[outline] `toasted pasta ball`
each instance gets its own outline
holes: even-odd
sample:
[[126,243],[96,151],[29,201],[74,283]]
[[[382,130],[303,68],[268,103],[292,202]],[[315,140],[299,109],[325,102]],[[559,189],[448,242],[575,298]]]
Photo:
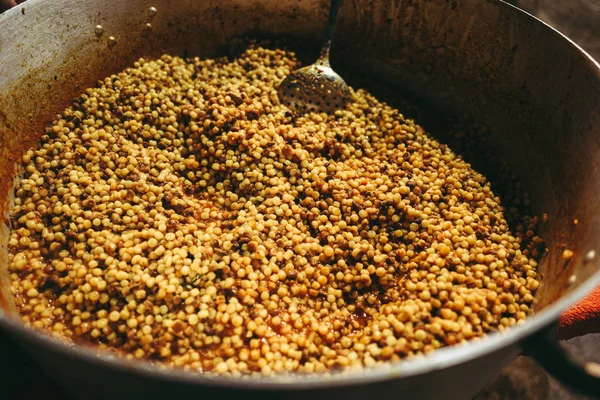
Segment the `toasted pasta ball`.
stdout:
[[[482,174],[395,109],[362,89],[353,89],[353,101],[335,114],[295,114],[279,103],[276,88],[283,78],[300,65],[292,52],[252,46],[236,59],[184,59],[167,55],[152,61],[141,59],[130,68],[97,82],[51,123],[38,147],[23,155],[23,175],[17,184],[10,242],[12,289],[24,322],[59,337],[93,343],[131,357],[149,359],[190,370],[236,375],[311,372],[370,366],[460,343],[519,323],[527,316],[537,287],[535,258],[542,240],[535,235],[538,219],[505,208]],[[507,215],[518,223],[511,231]]]

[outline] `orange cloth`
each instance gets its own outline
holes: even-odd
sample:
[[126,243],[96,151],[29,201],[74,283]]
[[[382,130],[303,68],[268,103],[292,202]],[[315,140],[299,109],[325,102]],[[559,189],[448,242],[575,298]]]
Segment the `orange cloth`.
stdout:
[[600,287],[598,287],[586,298],[568,310],[561,316],[559,324],[559,338],[566,339],[590,333],[600,332]]

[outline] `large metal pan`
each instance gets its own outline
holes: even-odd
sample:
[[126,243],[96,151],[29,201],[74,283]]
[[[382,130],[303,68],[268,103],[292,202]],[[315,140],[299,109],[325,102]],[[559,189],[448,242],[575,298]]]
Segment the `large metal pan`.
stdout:
[[[0,326],[22,343],[52,376],[74,394],[83,398],[162,398],[166,396],[223,396],[258,394],[262,396],[359,398],[364,397],[447,398],[470,399],[519,353],[527,350],[562,379],[590,393],[600,389],[599,378],[589,374],[595,368],[575,363],[555,342],[550,332],[561,313],[600,283],[600,68],[587,54],[559,33],[530,16],[499,0],[346,0],[334,44],[334,64],[350,67],[410,90],[438,106],[472,111],[492,128],[498,148],[530,190],[535,210],[550,215],[543,235],[549,250],[540,262],[543,283],[537,293],[535,314],[519,327],[463,345],[437,351],[429,356],[408,360],[384,369],[370,369],[334,376],[313,375],[291,378],[238,380],[160,369],[143,362],[128,362],[83,346],[68,346],[25,328],[17,317],[8,292],[6,265],[7,226],[1,228],[0,274],[2,307]],[[8,212],[13,174],[21,150],[36,143],[44,125],[86,86],[93,85],[96,79],[121,69],[141,56],[152,57],[164,52],[209,56],[224,50],[234,36],[251,35],[296,37],[306,44],[316,40],[325,24],[327,0],[131,0],[127,1],[65,0],[31,0],[0,16],[0,205]],[[576,251],[569,263],[560,257],[565,244]],[[104,35],[95,35],[96,24],[104,25]],[[153,18],[147,10],[152,6],[159,11]]]

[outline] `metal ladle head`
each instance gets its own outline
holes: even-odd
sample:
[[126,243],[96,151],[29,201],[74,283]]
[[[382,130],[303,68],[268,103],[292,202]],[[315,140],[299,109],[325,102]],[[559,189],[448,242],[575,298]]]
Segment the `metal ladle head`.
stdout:
[[301,68],[287,76],[278,87],[278,92],[281,102],[291,109],[298,112],[327,112],[331,113],[339,109],[343,109],[351,96],[350,91],[345,81],[330,67],[329,56],[331,42],[339,9],[341,4],[341,0],[331,0],[330,13],[324,41],[319,58],[314,64]]

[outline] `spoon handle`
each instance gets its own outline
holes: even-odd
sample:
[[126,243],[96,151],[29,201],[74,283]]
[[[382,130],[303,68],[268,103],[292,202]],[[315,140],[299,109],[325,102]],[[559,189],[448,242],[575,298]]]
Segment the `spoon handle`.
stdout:
[[330,7],[328,22],[326,27],[323,44],[321,48],[319,59],[317,60],[317,64],[329,66],[329,54],[332,40],[335,29],[337,17],[341,4],[341,0],[331,0]]

